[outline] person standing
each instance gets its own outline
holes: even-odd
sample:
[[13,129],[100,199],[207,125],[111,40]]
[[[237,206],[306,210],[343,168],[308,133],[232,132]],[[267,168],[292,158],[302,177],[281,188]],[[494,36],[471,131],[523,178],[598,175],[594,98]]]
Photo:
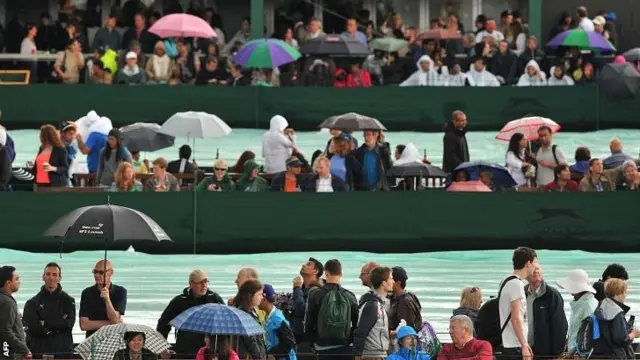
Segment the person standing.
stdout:
[[541,145],[536,154],[536,160],[538,165],[536,173],[536,184],[541,187],[546,185],[554,181],[554,170],[557,165],[567,165],[567,159],[563,151],[556,145],[552,145],[552,131],[550,127],[543,125],[538,129],[538,133],[540,144]]
[[15,268],[11,266],[1,266],[0,271],[0,343],[2,346],[2,353],[3,357],[8,357],[12,356],[16,359],[31,359],[32,355],[25,341],[26,336],[22,324],[16,301],[13,297],[13,293],[17,292],[20,287],[20,277]]
[[35,159],[33,171],[34,171],[35,183],[37,187],[63,187],[68,186],[69,182],[68,177],[68,167],[69,169],[68,155],[59,133],[53,125],[43,125],[40,130],[40,140],[41,144],[37,155]]
[[365,130],[364,133],[365,142],[354,152],[355,157],[362,166],[363,174],[362,178],[354,184],[355,190],[366,191],[380,191],[378,190],[388,191],[389,189],[385,173],[392,165],[390,150],[384,143],[379,142],[380,134],[380,130]]
[[408,276],[405,269],[401,267],[393,267],[392,272],[394,283],[392,291],[392,296],[390,301],[389,322],[389,328],[392,332],[396,331],[402,320],[405,320],[406,324],[411,327],[416,331],[420,330],[423,323],[421,315],[421,305],[419,299],[415,294],[406,291]]
[[[210,303],[225,304],[220,295],[209,289],[209,281],[206,272],[196,269],[191,272],[189,276],[189,286],[183,290],[183,293],[173,298],[160,316],[156,330],[166,338],[171,329],[170,321],[183,312],[192,307]],[[178,355],[184,358],[193,358],[204,344],[204,339],[202,334],[185,331],[178,331],[176,338],[175,350]]]
[[501,292],[498,295],[499,316],[501,327],[504,329],[501,334],[503,347],[501,359],[508,360],[533,360],[533,354],[532,350],[528,343],[527,303],[523,281],[532,275],[537,265],[537,254],[535,250],[527,247],[518,247],[513,254],[512,261],[514,270],[511,276],[506,279]]
[[373,359],[378,360],[386,358],[390,343],[388,313],[385,309],[385,302],[388,295],[393,289],[394,281],[391,268],[385,267],[377,267],[370,271],[370,278],[372,289],[361,297],[359,305],[360,312],[359,317],[358,324],[354,331],[353,340],[353,349],[354,353],[358,359]]
[[73,353],[73,339],[72,332],[76,317],[76,310],[75,299],[62,290],[60,283],[61,279],[61,268],[57,263],[51,262],[46,265],[42,277],[44,284],[39,292],[25,303],[23,315],[23,322],[27,336],[27,345],[37,357],[44,355],[54,355],[60,357],[71,357]]
[[570,303],[571,309],[567,338],[567,348],[569,354],[574,354],[578,337],[578,333],[584,319],[593,314],[598,305],[598,300],[595,298],[596,290],[590,285],[588,275],[583,269],[575,269],[570,271],[567,278],[556,281],[559,288],[567,290],[573,297],[573,301]]
[[595,297],[599,303],[606,298],[605,292],[605,288],[604,283],[609,279],[614,278],[621,279],[625,281],[629,281],[629,276],[627,271],[625,267],[620,264],[614,263],[607,266],[603,272],[601,278],[593,284],[593,288],[597,291],[595,293]]
[[299,276],[296,276],[293,280],[293,292],[292,296],[293,308],[290,320],[292,329],[295,336],[297,347],[297,357],[300,359],[315,359],[311,346],[304,332],[304,321],[309,293],[313,289],[323,285],[321,277],[324,271],[324,265],[316,259],[311,257],[306,263],[302,265]]
[[276,308],[274,304],[277,295],[273,286],[269,284],[265,284],[263,288],[263,296],[259,308],[267,314],[266,322],[264,326],[267,350],[269,356],[279,360],[297,360],[295,346],[296,346],[295,337],[289,323],[280,309]]
[[452,173],[457,166],[470,160],[469,150],[466,137],[467,127],[467,118],[465,113],[459,110],[457,110],[452,113],[452,119],[445,126],[443,142],[443,170],[448,173]]
[[121,323],[122,317],[125,313],[127,302],[127,290],[123,287],[112,283],[112,279],[114,272],[113,264],[108,260],[100,260],[95,265],[92,271],[95,281],[94,285],[83,290],[81,298],[79,314],[81,330],[86,332],[85,337],[88,337],[103,326]]
[[564,302],[562,297],[558,290],[546,283],[543,278],[543,273],[540,266],[536,266],[533,273],[527,279],[528,283],[525,287],[525,292],[527,296],[528,343],[531,347],[533,352],[538,356],[546,358],[555,358],[562,354],[565,347],[568,329],[568,325],[564,309]]

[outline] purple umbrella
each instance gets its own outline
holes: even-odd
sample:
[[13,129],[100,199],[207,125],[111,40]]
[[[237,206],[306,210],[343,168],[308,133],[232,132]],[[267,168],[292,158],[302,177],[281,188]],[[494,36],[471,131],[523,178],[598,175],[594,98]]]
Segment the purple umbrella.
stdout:
[[572,30],[564,31],[552,39],[547,45],[550,47],[558,47],[563,46],[572,47],[576,47],[580,49],[610,51],[616,51],[615,47],[599,33],[595,32],[588,32],[582,29],[574,29]]
[[273,39],[258,39],[250,41],[243,46],[232,59],[235,63],[247,68],[256,68],[271,69],[295,61],[302,56],[295,48],[281,40]]

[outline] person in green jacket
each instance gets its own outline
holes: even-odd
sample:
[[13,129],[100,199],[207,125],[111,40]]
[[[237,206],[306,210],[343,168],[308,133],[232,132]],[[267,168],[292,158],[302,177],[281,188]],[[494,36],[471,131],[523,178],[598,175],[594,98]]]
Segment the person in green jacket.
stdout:
[[262,192],[267,190],[269,184],[266,180],[258,175],[259,171],[259,165],[253,160],[247,160],[244,164],[244,172],[242,176],[239,180],[236,187],[236,191],[253,192]]
[[211,191],[226,192],[230,192],[235,190],[236,186],[230,176],[228,172],[228,165],[226,161],[222,159],[219,159],[215,161],[213,166],[214,170],[214,175],[205,178],[200,182],[196,188],[197,192]]

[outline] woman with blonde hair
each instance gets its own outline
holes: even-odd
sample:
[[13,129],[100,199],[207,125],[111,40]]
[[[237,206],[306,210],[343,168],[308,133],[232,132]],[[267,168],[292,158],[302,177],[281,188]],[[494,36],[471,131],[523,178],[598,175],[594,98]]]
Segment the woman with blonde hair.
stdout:
[[65,187],[69,185],[68,174],[69,163],[67,151],[60,137],[59,133],[55,127],[51,125],[43,125],[40,129],[40,139],[41,145],[34,163],[33,172],[34,170],[35,183],[37,187]]
[[128,162],[121,162],[118,166],[116,171],[114,174],[114,181],[111,186],[109,190],[113,192],[139,192],[143,191],[142,183],[135,178],[135,172],[132,164]]
[[224,192],[235,191],[235,183],[231,178],[228,171],[229,167],[227,162],[222,159],[217,159],[213,165],[214,175],[205,178],[200,182],[196,188],[197,192],[211,191]]
[[460,315],[466,315],[473,321],[474,325],[474,330],[477,320],[478,312],[482,304],[482,292],[480,288],[475,286],[468,286],[463,289],[461,293],[460,303],[458,308],[453,310],[453,316]]

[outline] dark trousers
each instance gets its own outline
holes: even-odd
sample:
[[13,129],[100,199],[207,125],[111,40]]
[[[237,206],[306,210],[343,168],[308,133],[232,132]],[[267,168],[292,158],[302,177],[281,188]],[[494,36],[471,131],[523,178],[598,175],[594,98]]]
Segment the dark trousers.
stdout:
[[351,346],[345,346],[328,350],[316,351],[316,359],[321,360],[353,360],[354,356],[353,355]]
[[522,360],[522,352],[521,348],[517,347],[519,348],[503,348],[502,351],[502,355],[498,355],[497,354],[496,359],[501,360]]
[[311,345],[308,341],[301,341],[297,343],[296,348],[296,355],[297,359],[302,360],[315,360],[316,356],[314,351]]

